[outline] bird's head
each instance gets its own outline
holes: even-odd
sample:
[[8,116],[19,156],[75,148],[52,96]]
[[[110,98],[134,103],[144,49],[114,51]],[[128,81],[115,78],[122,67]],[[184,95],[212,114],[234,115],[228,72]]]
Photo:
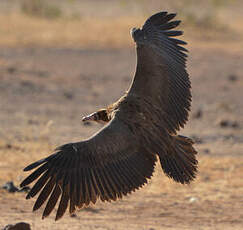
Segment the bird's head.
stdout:
[[88,115],[82,118],[83,123],[84,122],[91,121],[95,121],[95,122],[103,124],[109,122],[108,113],[107,115],[107,111],[106,109],[102,109],[98,111]]

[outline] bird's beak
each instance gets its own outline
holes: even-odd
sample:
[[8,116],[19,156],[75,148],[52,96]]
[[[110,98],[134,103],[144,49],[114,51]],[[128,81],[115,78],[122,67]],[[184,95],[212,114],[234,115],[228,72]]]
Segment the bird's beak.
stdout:
[[82,118],[83,123],[84,122],[89,121],[95,121],[95,113],[93,113],[89,115]]

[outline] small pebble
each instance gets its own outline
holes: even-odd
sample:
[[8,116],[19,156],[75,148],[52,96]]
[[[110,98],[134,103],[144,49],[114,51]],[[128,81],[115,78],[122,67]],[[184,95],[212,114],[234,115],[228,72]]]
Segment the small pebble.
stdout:
[[210,154],[210,150],[206,148],[207,149],[205,149],[202,151],[206,154]]
[[14,67],[8,67],[7,69],[8,73],[12,74],[16,72],[16,68]]
[[76,218],[78,216],[74,213],[73,213],[69,216],[72,218]]
[[219,123],[219,126],[223,128],[229,128],[227,127],[235,128],[239,128],[240,126],[238,122],[236,121],[225,120],[221,120]]
[[64,92],[64,94],[63,94],[66,99],[72,100],[74,96],[73,93],[69,92]]
[[18,222],[20,223],[16,223],[15,225],[10,224],[4,227],[3,230],[31,230],[30,225],[30,224],[23,222]]
[[1,187],[11,193],[13,193],[19,191],[19,190],[14,184],[12,181],[8,182]]
[[197,119],[201,118],[203,114],[202,109],[198,109],[193,115],[192,117],[196,119]]
[[189,202],[191,203],[193,203],[199,200],[198,199],[197,197],[190,197]]
[[26,186],[20,189],[17,187],[16,187],[12,181],[10,181],[8,182],[1,187],[2,189],[6,190],[11,193],[20,192],[26,192],[30,191],[30,187],[28,186]]
[[236,75],[232,74],[228,76],[228,80],[234,82],[238,80],[238,77]]

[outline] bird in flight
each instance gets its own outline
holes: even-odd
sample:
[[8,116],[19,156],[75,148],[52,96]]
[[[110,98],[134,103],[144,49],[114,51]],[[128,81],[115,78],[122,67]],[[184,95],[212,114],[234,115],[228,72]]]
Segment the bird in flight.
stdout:
[[136,45],[137,61],[136,71],[129,89],[119,100],[106,108],[84,117],[82,121],[93,121],[107,123],[102,129],[88,139],[79,142],[66,144],[56,148],[53,154],[26,167],[23,171],[29,171],[35,169],[19,186],[24,187],[35,181],[35,183],[27,195],[27,199],[34,197],[39,194],[32,211],[38,210],[47,200],[42,218],[47,217],[59,201],[56,215],[56,220],[61,219],[68,207],[70,214],[92,203],[95,204],[98,199],[102,201],[115,201],[135,191],[145,185],[152,176],[158,158],[164,173],[175,181],[184,184],[189,184],[196,176],[197,168],[196,151],[193,147],[193,142],[190,138],[176,134],[187,122],[191,103],[191,85],[186,68],[187,50],[183,47],[187,43],[175,37],[182,35],[182,31],[173,30],[180,24],[180,20],[173,20],[176,15],[165,12],[160,12],[148,18],[142,28],[133,28],[130,33]]

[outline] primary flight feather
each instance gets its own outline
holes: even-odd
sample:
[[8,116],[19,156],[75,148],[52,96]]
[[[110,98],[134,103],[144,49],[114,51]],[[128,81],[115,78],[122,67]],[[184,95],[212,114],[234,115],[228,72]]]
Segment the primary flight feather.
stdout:
[[21,184],[21,188],[36,181],[26,197],[28,199],[39,195],[32,210],[37,210],[47,201],[43,214],[43,218],[51,213],[59,201],[56,216],[56,220],[61,218],[69,206],[70,213],[91,203],[95,204],[98,199],[105,201],[117,200],[143,186],[152,176],[158,155],[162,169],[167,176],[180,183],[189,183],[196,177],[197,167],[196,153],[191,139],[177,134],[179,130],[187,122],[191,101],[191,86],[186,67],[187,50],[183,47],[186,43],[176,38],[182,35],[181,31],[174,30],[181,22],[173,19],[176,15],[165,12],[161,12],[149,17],[141,29],[132,29],[131,34],[136,44],[137,56],[137,66],[133,81],[127,93],[116,102],[106,108],[84,117],[83,121],[91,120],[108,124],[97,133],[88,139],[75,143],[69,143],[57,148],[53,154],[26,167],[24,171],[35,169]]

